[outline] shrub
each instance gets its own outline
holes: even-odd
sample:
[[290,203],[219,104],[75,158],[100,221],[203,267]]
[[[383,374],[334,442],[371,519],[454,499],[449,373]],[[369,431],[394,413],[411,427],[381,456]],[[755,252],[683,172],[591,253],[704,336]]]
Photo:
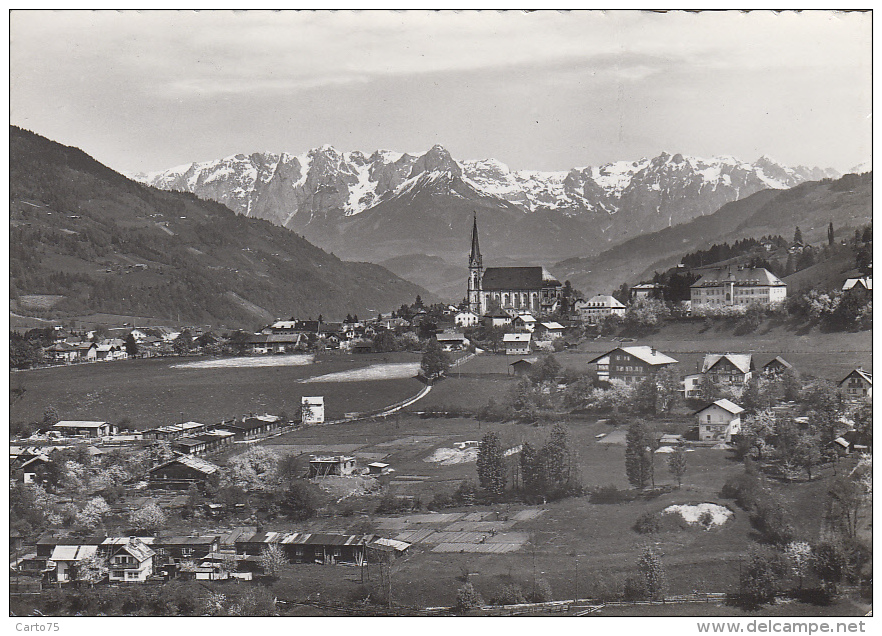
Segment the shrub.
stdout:
[[456,608],[458,612],[463,613],[473,608],[481,606],[484,602],[481,596],[474,587],[472,583],[468,582],[458,590],[457,595]]
[[436,493],[431,501],[428,505],[428,510],[439,510],[453,506],[454,504],[452,497],[449,494],[441,492],[443,493]]
[[526,598],[520,585],[519,585],[513,583],[502,586],[494,597],[492,602],[496,605],[511,605],[524,603],[526,602]]
[[531,594],[529,599],[531,602],[542,603],[549,602],[553,600],[552,588],[549,582],[545,578],[541,578],[536,581],[536,589]]
[[633,527],[635,531],[641,534],[651,534],[659,532],[661,524],[660,514],[657,512],[647,512],[639,516]]
[[633,495],[628,491],[619,490],[615,485],[607,485],[595,489],[591,494],[590,503],[611,504],[623,503],[633,500]]

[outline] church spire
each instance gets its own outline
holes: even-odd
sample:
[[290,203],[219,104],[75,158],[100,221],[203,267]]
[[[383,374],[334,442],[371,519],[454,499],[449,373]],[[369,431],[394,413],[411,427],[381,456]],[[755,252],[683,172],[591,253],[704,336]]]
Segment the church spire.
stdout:
[[476,211],[474,214],[474,221],[471,246],[471,251],[469,259],[469,268],[478,267],[482,267],[482,259],[480,251],[478,237],[477,220]]

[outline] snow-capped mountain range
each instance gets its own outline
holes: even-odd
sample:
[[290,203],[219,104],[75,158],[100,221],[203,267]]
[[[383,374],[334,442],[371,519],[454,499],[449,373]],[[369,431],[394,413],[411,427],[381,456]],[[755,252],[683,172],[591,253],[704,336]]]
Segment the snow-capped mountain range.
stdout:
[[[414,244],[415,228],[401,227],[423,216],[420,212],[444,216],[449,236],[427,236],[424,245],[437,245],[440,253],[448,240],[450,249],[460,250],[455,241],[472,209],[478,209],[482,231],[505,238],[508,256],[539,257],[553,247],[555,259],[690,220],[714,212],[725,204],[766,188],[785,189],[806,181],[838,176],[834,170],[783,166],[764,156],[752,164],[730,157],[703,159],[674,154],[554,172],[523,170],[513,171],[496,159],[456,161],[440,144],[422,154],[412,154],[379,150],[367,155],[359,151],[341,152],[328,145],[298,155],[270,153],[239,154],[214,161],[194,163],[158,172],[132,175],[135,179],[162,189],[185,191],[223,203],[241,215],[262,218],[304,234],[309,239],[348,258],[355,257],[377,260],[409,253],[427,253]],[[365,235],[360,229],[374,233],[370,251],[365,249]],[[493,211],[484,224],[482,210]],[[508,228],[494,227],[504,220]],[[530,233],[521,237],[520,226]]]

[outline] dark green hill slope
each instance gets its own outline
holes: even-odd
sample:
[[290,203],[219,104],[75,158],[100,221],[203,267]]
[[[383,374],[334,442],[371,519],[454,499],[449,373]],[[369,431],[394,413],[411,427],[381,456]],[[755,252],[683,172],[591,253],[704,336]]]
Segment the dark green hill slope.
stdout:
[[238,216],[224,206],[183,193],[161,191],[129,180],[91,158],[79,149],[64,146],[18,127],[10,127],[10,297],[17,312],[55,318],[94,312],[143,316],[227,326],[250,326],[276,316],[341,318],[347,313],[369,314],[391,310],[419,294],[430,299],[427,291],[374,264],[344,262],[289,231],[264,221]]
[[871,222],[872,172],[862,175],[846,175],[839,179],[803,183],[788,190],[764,190],[738,201],[725,205],[713,214],[656,232],[637,237],[595,256],[562,261],[551,269],[560,280],[571,280],[573,286],[588,294],[610,292],[625,282],[632,284],[651,276],[653,271],[662,271],[677,264],[685,254],[698,249],[706,249],[715,243],[730,242],[749,237],[758,238],[767,235],[781,235],[789,239],[799,225],[805,241],[815,244],[825,240],[828,222],[833,222],[837,239],[849,239],[854,230]]

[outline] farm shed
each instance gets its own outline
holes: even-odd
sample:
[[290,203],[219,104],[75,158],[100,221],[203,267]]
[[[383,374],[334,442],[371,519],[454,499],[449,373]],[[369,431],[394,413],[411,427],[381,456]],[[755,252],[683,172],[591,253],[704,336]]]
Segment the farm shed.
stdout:
[[356,458],[352,456],[341,455],[337,456],[319,456],[311,455],[309,463],[309,477],[336,475],[344,476],[353,474],[356,469]]
[[66,436],[94,438],[102,437],[111,435],[114,431],[114,428],[110,423],[102,421],[60,421],[52,427],[56,431]]
[[218,472],[218,466],[200,458],[186,455],[182,455],[153,468],[148,473],[148,485],[153,488],[181,489],[186,490],[192,484],[202,487],[210,476]]
[[536,362],[538,358],[523,358],[509,364],[509,375],[523,376],[528,374],[533,366]]

